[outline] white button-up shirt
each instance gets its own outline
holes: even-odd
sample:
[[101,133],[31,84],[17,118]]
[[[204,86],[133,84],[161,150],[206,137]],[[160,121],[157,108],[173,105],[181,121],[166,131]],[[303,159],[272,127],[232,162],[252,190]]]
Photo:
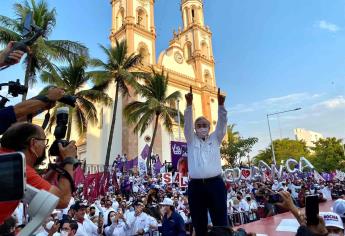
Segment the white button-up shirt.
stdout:
[[84,223],[77,222],[78,226],[77,232],[76,232],[75,236],[98,236],[98,228],[92,221],[87,218],[85,218],[83,222]]
[[190,177],[196,179],[205,178],[209,178],[214,177],[222,173],[221,162],[220,150],[220,146],[224,137],[226,133],[227,117],[227,112],[223,106],[219,106],[218,111],[218,120],[215,131],[208,136],[204,141],[197,136],[194,131],[193,117],[192,112],[192,106],[188,106],[185,111],[184,114],[185,121],[184,132],[187,143],[188,153],[188,168]]

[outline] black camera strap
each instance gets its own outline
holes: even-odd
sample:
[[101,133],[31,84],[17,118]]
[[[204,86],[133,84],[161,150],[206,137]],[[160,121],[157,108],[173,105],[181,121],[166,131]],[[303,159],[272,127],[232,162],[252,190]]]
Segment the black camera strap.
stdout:
[[50,118],[50,112],[48,111],[50,111],[49,109],[45,116],[44,120],[42,124],[42,129],[45,130],[49,122]]
[[55,171],[59,174],[58,177],[58,181],[61,177],[65,177],[70,183],[71,189],[71,193],[75,192],[75,188],[74,181],[72,177],[65,169],[61,167],[57,164],[49,164],[49,168]]

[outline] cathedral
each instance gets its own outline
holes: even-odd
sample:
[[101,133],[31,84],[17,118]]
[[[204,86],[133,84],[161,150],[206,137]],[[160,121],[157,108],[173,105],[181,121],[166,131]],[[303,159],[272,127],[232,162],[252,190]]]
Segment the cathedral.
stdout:
[[[217,117],[217,90],[215,78],[215,66],[212,45],[212,34],[209,27],[205,26],[204,20],[203,0],[181,0],[180,10],[183,24],[173,35],[168,48],[160,53],[156,59],[156,32],[154,16],[154,0],[111,0],[112,14],[112,27],[109,39],[114,47],[116,41],[127,40],[128,54],[135,53],[141,53],[144,57],[142,65],[139,69],[150,73],[152,65],[158,71],[164,70],[169,76],[168,95],[177,90],[182,94],[181,100],[169,105],[179,109],[183,113],[186,106],[184,95],[189,92],[189,87],[192,86],[194,98],[193,111],[194,117],[205,116],[211,123],[211,131],[215,128]],[[127,125],[122,112],[125,105],[130,101],[142,99],[132,93],[128,98],[120,96],[119,100],[110,160],[110,164],[117,155],[126,153],[129,159],[139,156],[145,146],[150,144],[153,131],[153,124],[142,136],[134,133],[132,128]],[[88,128],[84,157],[88,164],[104,164],[113,111],[113,106],[97,107],[100,117],[98,126]],[[183,127],[180,128],[176,119],[173,133],[168,133],[163,126],[159,125],[153,149],[153,153],[157,154],[161,157],[161,161],[171,161],[170,141],[184,141],[183,132]],[[115,86],[110,86],[108,93],[114,99]]]

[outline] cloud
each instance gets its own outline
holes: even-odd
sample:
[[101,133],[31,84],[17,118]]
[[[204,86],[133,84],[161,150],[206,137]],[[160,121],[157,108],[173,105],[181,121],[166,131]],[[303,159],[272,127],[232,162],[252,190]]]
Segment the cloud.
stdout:
[[324,94],[313,94],[307,93],[303,92],[305,93],[295,93],[277,97],[268,98],[260,101],[247,104],[237,104],[233,106],[228,108],[229,113],[234,114],[246,113],[258,111],[260,110],[265,111],[277,111],[281,109],[286,109],[290,107],[298,106],[307,101],[312,101],[321,97]]
[[345,97],[343,96],[336,96],[338,97],[331,98],[329,99],[316,104],[314,104],[312,108],[317,109],[324,108],[332,110],[340,108],[345,108]]
[[315,27],[317,27],[323,30],[326,30],[332,32],[338,32],[340,29],[340,27],[335,24],[328,22],[324,20],[321,20],[315,23]]

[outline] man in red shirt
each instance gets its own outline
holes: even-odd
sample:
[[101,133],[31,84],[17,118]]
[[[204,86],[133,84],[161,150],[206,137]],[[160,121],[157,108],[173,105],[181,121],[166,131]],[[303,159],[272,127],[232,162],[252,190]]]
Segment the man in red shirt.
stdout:
[[[26,160],[26,166],[27,184],[41,190],[45,190],[55,195],[60,199],[56,208],[65,208],[67,207],[71,197],[72,187],[70,181],[63,175],[59,178],[58,185],[56,186],[51,185],[48,181],[44,179],[35,171],[34,167],[42,163],[45,158],[45,154],[48,142],[43,129],[36,125],[29,123],[16,123],[9,128],[3,135],[1,139],[1,144],[0,153],[6,153],[16,151],[20,151],[24,153]],[[71,160],[77,156],[77,149],[73,140],[69,145],[65,147],[59,146],[60,153],[64,170],[68,172],[70,176],[73,176],[73,165]],[[19,202],[20,201],[12,201],[8,202],[0,202],[0,224],[13,213]]]

